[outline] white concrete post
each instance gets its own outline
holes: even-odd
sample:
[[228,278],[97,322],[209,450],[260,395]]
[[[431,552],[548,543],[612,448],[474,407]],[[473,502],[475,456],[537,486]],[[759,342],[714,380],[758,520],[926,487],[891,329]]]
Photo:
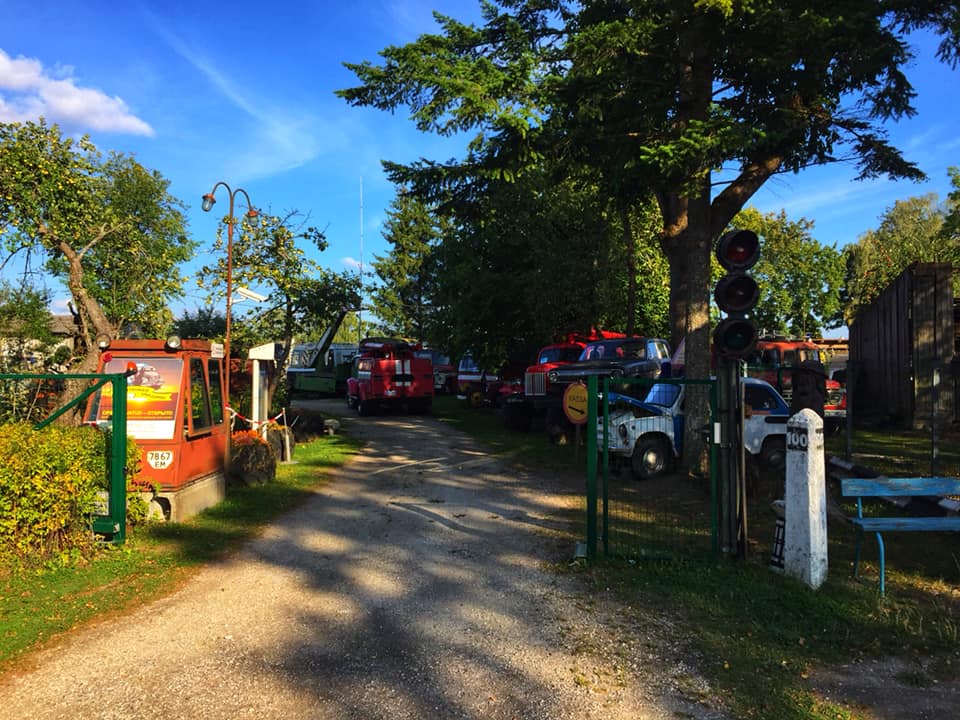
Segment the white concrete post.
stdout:
[[824,444],[822,419],[811,409],[802,409],[788,420],[786,437],[786,474],[784,572],[801,580],[813,589],[817,589],[826,579],[828,567]]

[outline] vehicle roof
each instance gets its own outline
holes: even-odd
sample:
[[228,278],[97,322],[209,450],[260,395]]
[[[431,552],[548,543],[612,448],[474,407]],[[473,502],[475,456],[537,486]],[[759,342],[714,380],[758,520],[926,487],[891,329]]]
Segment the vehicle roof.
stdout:
[[776,347],[793,348],[800,347],[812,349],[820,349],[822,348],[809,340],[801,339],[781,339],[759,339],[756,343],[757,347]]

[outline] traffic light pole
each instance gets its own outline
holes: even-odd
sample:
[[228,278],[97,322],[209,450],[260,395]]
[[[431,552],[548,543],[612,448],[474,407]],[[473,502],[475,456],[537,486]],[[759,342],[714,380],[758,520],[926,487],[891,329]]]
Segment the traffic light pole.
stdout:
[[742,439],[744,404],[739,360],[720,358],[717,368],[718,388],[718,414],[720,422],[720,444],[718,450],[720,502],[720,540],[721,552],[728,557],[746,558],[747,535],[745,451]]
[[713,330],[712,338],[717,360],[717,370],[721,432],[720,461],[720,528],[722,552],[730,557],[746,558],[747,541],[746,467],[743,440],[744,404],[741,362],[754,348],[758,329],[750,314],[760,295],[758,283],[747,273],[759,259],[760,238],[754,231],[731,229],[718,239],[715,250],[718,261],[727,272],[718,282],[714,290],[714,296],[718,309],[726,315]]

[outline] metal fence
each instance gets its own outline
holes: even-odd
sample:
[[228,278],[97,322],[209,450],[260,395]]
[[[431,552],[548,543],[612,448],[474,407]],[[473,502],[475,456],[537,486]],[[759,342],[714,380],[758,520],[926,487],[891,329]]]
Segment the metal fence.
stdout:
[[[630,558],[641,557],[663,557],[716,552],[718,540],[718,494],[714,443],[708,443],[710,471],[699,478],[680,471],[681,464],[676,454],[682,451],[682,441],[674,444],[674,439],[683,435],[682,415],[665,414],[660,419],[674,427],[656,430],[657,436],[671,446],[670,461],[666,468],[652,477],[636,477],[631,459],[624,455],[624,448],[610,452],[610,420],[611,401],[621,394],[642,398],[664,386],[682,388],[680,399],[670,410],[680,411],[695,393],[707,394],[710,422],[703,429],[712,428],[716,419],[717,400],[715,382],[708,380],[678,379],[656,380],[594,378],[588,379],[587,396],[596,400],[589,403],[587,425],[587,554]],[[647,411],[637,407],[638,421]]]

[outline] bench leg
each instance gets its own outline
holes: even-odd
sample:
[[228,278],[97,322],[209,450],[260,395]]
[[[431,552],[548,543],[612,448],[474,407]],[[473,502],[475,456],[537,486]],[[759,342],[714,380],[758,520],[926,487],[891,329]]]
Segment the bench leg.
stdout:
[[858,571],[861,554],[863,534],[863,529],[858,528],[856,532],[854,565],[853,570],[853,577],[858,578]]
[[876,535],[879,551],[879,592],[882,597],[885,593],[885,558],[884,545],[881,533],[877,531]]

